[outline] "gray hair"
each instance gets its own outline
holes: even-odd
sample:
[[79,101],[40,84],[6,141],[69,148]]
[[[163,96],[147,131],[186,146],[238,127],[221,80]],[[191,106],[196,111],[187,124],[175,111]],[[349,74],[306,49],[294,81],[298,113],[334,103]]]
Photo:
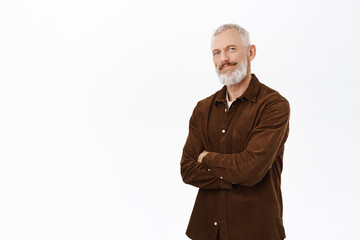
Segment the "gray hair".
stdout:
[[251,45],[250,38],[248,31],[243,28],[240,26],[236,24],[223,24],[215,30],[213,35],[212,38],[222,32],[229,29],[236,29],[239,33],[244,45],[245,49],[246,49]]

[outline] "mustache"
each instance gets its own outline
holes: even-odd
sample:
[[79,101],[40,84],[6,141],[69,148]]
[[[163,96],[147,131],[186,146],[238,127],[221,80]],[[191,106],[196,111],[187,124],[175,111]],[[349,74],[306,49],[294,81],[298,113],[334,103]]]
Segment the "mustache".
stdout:
[[227,65],[233,66],[237,64],[236,62],[227,62],[229,63],[225,63],[220,66],[219,69],[220,70],[225,66],[229,66]]

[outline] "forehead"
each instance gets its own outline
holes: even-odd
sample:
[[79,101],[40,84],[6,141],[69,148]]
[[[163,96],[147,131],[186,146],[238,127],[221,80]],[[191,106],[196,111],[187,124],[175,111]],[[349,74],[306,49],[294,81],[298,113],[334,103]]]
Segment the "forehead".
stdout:
[[240,33],[235,29],[228,29],[214,36],[212,40],[211,46],[212,50],[216,49],[220,49],[225,48],[225,47],[230,45],[234,45],[239,47],[242,46],[242,41],[240,35]]

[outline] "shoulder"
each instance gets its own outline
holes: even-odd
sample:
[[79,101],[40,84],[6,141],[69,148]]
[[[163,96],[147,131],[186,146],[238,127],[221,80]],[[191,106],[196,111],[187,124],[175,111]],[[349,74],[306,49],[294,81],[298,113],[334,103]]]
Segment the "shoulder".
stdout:
[[215,103],[225,92],[224,86],[222,89],[220,89],[214,93],[207,97],[198,101],[194,109],[194,110],[193,114],[202,115],[208,113],[215,104]]
[[260,83],[260,87],[258,97],[258,102],[266,108],[268,109],[270,108],[274,109],[275,108],[286,112],[290,112],[290,104],[288,100],[277,91],[270,87],[262,83]]
[[203,108],[207,109],[211,108],[211,106],[215,104],[216,100],[220,98],[221,92],[225,91],[224,90],[224,88],[222,88],[211,95],[205,98],[200,100],[197,104],[196,107],[199,108],[203,109]]

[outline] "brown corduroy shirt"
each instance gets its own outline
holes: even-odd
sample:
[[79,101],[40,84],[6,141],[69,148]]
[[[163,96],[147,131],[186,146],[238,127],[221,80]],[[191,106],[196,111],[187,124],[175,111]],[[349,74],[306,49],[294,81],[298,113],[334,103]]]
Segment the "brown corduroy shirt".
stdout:
[[[194,206],[186,233],[189,238],[196,240],[215,240],[219,234],[221,240],[280,240],[286,237],[282,219],[283,211],[281,187],[281,177],[284,147],[289,131],[289,123],[290,109],[289,102],[276,91],[259,82],[256,76],[252,74],[250,83],[244,94],[236,99],[228,110],[226,99],[226,86],[212,95],[198,102],[192,113],[189,124],[189,133],[183,151],[181,162],[181,174],[184,182],[199,188],[198,194]],[[197,161],[199,154],[204,150],[209,151],[200,165]]]

